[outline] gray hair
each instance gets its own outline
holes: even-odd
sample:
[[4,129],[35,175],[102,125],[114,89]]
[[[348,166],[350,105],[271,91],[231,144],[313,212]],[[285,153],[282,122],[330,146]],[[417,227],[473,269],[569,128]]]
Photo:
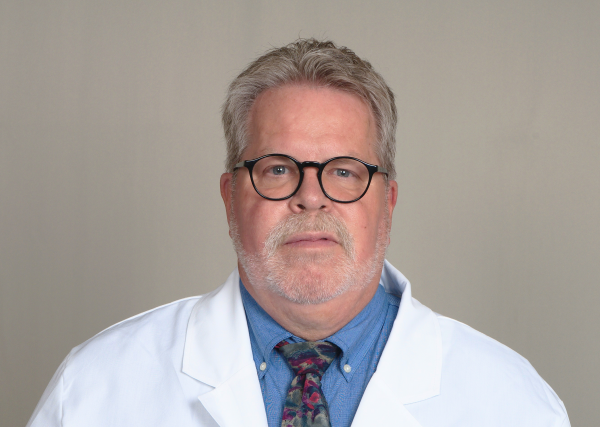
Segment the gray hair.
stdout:
[[289,84],[308,84],[336,89],[358,96],[368,105],[375,119],[377,130],[377,141],[375,152],[382,166],[388,170],[390,179],[395,179],[395,136],[397,116],[393,93],[380,74],[375,71],[369,62],[360,58],[351,50],[345,47],[339,47],[330,41],[320,41],[313,39],[300,39],[283,47],[270,50],[250,64],[230,85],[222,110],[222,119],[227,146],[226,171],[232,172],[235,164],[239,162],[248,142],[247,122],[250,111],[258,95],[266,90]]

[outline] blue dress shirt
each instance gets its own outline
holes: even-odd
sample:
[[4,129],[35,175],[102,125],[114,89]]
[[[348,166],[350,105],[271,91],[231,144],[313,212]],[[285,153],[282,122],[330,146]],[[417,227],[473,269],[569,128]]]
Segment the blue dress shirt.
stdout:
[[[359,314],[340,330],[325,340],[336,344],[341,350],[341,355],[330,366],[322,377],[322,389],[329,406],[331,427],[350,427],[365,389],[375,370],[390,333],[399,308],[400,298],[385,292],[383,287],[379,286],[373,298]],[[259,306],[240,280],[240,288],[247,319],[253,355],[263,396],[269,427],[280,427],[287,392],[293,378],[293,372],[283,357],[273,347],[284,339],[291,343],[305,341],[287,331]]]

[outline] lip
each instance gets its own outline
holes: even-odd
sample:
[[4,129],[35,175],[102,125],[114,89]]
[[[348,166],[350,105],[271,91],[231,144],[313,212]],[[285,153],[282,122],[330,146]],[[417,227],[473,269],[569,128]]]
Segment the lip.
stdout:
[[318,233],[303,233],[294,235],[287,239],[284,244],[287,245],[293,245],[316,244],[314,245],[323,244],[329,244],[333,243],[337,244],[338,242],[334,234],[328,233],[324,233],[320,232]]

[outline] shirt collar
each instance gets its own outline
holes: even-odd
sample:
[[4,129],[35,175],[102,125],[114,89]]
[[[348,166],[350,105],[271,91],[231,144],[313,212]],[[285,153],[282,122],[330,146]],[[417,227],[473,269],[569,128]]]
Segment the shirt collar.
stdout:
[[[294,336],[277,323],[256,301],[247,291],[240,278],[239,284],[242,300],[246,315],[249,331],[253,335],[252,346],[257,345],[254,350],[258,351],[258,355],[254,354],[255,363],[257,364],[257,370],[260,363],[268,361],[270,353],[277,344],[283,340]],[[259,379],[266,373],[258,369]],[[298,338],[299,342],[303,340]]]
[[[378,286],[376,293],[368,304],[364,307],[362,311],[340,330],[326,339],[326,340],[339,346],[342,350],[342,354],[339,362],[339,366],[346,380],[350,381],[360,363],[372,348],[384,324],[387,312],[388,302],[384,288],[382,286]],[[347,365],[351,368],[349,373],[343,368]]]
[[[385,321],[389,301],[383,286],[378,286],[376,293],[364,309],[341,329],[324,340],[334,343],[341,348],[342,354],[339,360],[339,368],[347,381],[351,380],[356,368],[367,354],[374,344]],[[267,361],[276,344],[285,339],[291,342],[299,342],[304,340],[295,336],[278,324],[256,301],[245,288],[240,278],[239,284],[249,328],[254,336],[258,351],[260,355],[260,362],[255,358],[257,364]],[[344,369],[345,365],[351,366],[350,373]],[[264,375],[264,371],[258,370],[259,376]]]

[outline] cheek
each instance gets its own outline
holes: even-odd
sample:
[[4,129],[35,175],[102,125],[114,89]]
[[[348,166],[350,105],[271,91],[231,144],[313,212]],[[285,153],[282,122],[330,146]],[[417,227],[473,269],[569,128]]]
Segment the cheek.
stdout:
[[344,219],[355,239],[356,248],[360,254],[368,258],[375,249],[379,235],[380,229],[384,223],[384,216],[386,213],[381,199],[373,198],[373,200],[369,200],[357,209],[350,215]]
[[346,223],[355,240],[356,248],[361,252],[371,252],[375,246],[378,234],[378,228],[381,216],[381,211],[365,210],[364,211],[355,213],[345,218]]
[[251,197],[234,201],[233,207],[238,225],[238,230],[242,244],[246,250],[253,251],[261,250],[267,235],[279,221],[281,216],[275,202],[267,201],[259,197]]

